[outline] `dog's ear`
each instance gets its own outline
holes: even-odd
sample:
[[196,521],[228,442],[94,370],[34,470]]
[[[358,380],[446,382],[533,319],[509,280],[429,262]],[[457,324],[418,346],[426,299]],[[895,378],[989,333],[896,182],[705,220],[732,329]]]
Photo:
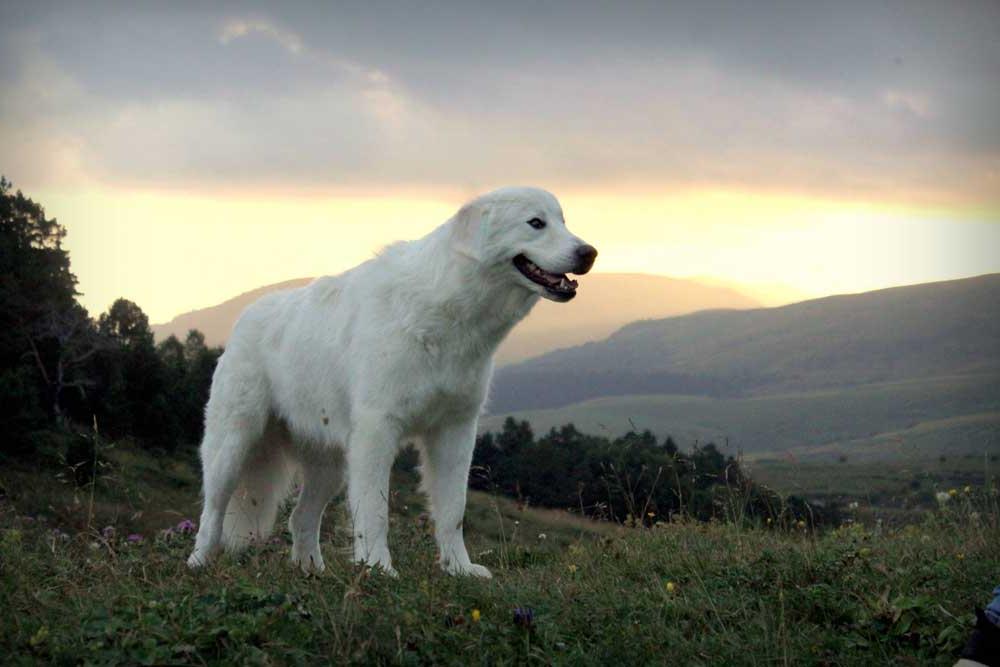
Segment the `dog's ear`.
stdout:
[[452,246],[458,252],[477,261],[482,261],[484,249],[488,211],[488,204],[475,200],[464,205],[452,219]]

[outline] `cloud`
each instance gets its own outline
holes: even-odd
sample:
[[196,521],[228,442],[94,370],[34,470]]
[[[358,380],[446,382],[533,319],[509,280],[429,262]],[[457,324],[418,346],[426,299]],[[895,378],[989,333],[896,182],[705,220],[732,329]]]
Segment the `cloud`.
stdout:
[[705,3],[688,6],[640,3],[612,9],[600,3],[483,5],[362,7],[351,11],[296,4],[256,14],[231,13],[227,6],[56,12],[32,6],[0,17],[0,83],[0,136],[20,143],[6,169],[37,175],[50,163],[81,170],[106,182],[207,188],[456,186],[471,189],[503,182],[530,181],[556,186],[639,185],[658,188],[689,185],[819,191],[836,196],[996,202],[1000,194],[1000,91],[993,85],[1000,55],[993,28],[1000,28],[1000,11],[988,4],[952,9],[942,6],[843,4],[810,9],[772,4]]
[[301,53],[304,47],[301,37],[292,31],[281,29],[262,19],[249,20],[245,19],[232,19],[225,23],[219,33],[219,42],[225,45],[238,39],[258,34],[275,41],[289,52],[295,55]]

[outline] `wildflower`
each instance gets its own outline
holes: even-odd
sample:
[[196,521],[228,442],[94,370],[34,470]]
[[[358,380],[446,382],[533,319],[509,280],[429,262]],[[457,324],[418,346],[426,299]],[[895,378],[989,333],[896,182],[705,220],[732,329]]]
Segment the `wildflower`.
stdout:
[[576,564],[569,564],[568,567],[568,571],[572,574],[577,572],[578,568]]
[[515,625],[528,629],[532,628],[533,622],[533,610],[529,607],[517,607],[514,611],[514,615],[513,620]]
[[796,526],[801,530],[805,529],[806,527],[806,523],[804,520],[801,520],[797,521]]
[[647,512],[647,516],[651,519],[655,517],[655,513],[653,512]]
[[545,540],[547,539],[547,535],[544,533],[539,533],[538,535],[538,539],[541,540]]
[[167,527],[169,528],[164,529],[159,532],[159,536],[164,539],[169,540],[174,536],[175,532],[173,528]]
[[189,519],[183,519],[175,528],[176,532],[183,534],[195,532],[197,527],[195,523]]
[[956,554],[956,558],[961,561],[965,559],[965,554],[961,552],[960,552]]
[[671,594],[673,594],[676,590],[676,584],[672,581],[668,581],[665,585],[666,591]]
[[473,609],[471,612],[471,619],[473,623],[478,623],[481,617],[481,613],[479,609]]
[[767,517],[766,521],[767,525],[771,525],[773,522],[772,518],[771,517]]
[[957,489],[953,488],[948,491],[948,495],[951,497],[954,497],[958,495],[958,493]]
[[935,495],[936,501],[941,505],[943,505],[950,501],[951,496],[946,492],[937,492]]
[[968,494],[972,492],[971,486],[967,485],[963,488],[963,492],[966,494]]
[[101,534],[104,539],[109,540],[113,538],[115,534],[115,528],[112,526],[106,526],[101,530]]
[[49,633],[48,627],[43,625],[29,640],[29,645],[32,647],[37,647],[44,643],[47,640]]
[[127,541],[130,543],[136,544],[143,541],[143,536],[140,534],[134,533],[127,536]]
[[856,501],[849,503],[848,508],[851,510],[857,510],[859,507],[859,503]]

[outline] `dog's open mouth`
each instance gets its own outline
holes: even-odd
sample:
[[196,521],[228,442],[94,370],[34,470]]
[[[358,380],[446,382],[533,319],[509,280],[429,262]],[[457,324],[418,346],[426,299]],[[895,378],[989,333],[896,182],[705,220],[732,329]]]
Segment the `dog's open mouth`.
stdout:
[[513,258],[513,265],[527,278],[533,282],[545,288],[547,292],[561,300],[568,300],[575,296],[578,285],[577,281],[569,279],[565,274],[553,273],[546,271],[535,264],[524,255],[520,254]]

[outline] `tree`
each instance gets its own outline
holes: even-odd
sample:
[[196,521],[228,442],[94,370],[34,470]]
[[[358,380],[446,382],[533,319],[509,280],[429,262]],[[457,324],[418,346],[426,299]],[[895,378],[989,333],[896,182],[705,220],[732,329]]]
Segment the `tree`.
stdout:
[[[78,342],[72,334],[81,332],[81,313],[75,301],[77,280],[70,270],[69,255],[61,245],[67,231],[54,219],[47,218],[42,207],[18,191],[14,193],[10,182],[0,176],[0,431],[4,432],[3,452],[22,456],[31,450],[29,434],[59,418],[58,402],[53,403],[48,395],[55,389],[60,396],[63,387],[58,378],[58,369],[62,366],[65,381],[66,364],[76,358],[77,353],[63,349],[63,343]],[[56,375],[55,379],[45,376],[51,369]]]
[[105,361],[111,388],[105,410],[105,422],[114,437],[129,435],[167,449],[175,448],[181,431],[179,421],[171,405],[171,398],[167,393],[167,380],[165,368],[155,348],[148,318],[138,305],[128,300],[119,298],[98,320],[98,330],[113,343],[113,350]]
[[33,360],[46,386],[51,414],[59,425],[64,425],[65,416],[64,403],[64,393],[66,389],[77,389],[82,403],[86,396],[86,388],[95,386],[95,381],[89,374],[88,362],[96,354],[107,347],[107,341],[99,335],[85,309],[74,302],[67,307],[59,309],[51,307],[46,314],[35,322],[27,336]]
[[122,346],[126,348],[138,348],[146,345],[153,347],[153,335],[150,328],[148,318],[138,305],[126,299],[119,298],[112,305],[107,312],[101,315],[98,322],[99,329],[102,334],[115,340]]
[[182,396],[178,396],[177,400],[183,400],[185,405],[183,430],[187,440],[193,443],[200,442],[204,426],[204,411],[209,395],[213,375],[219,359],[223,349],[206,347],[204,335],[199,331],[190,329],[184,343],[184,354],[187,365],[187,373]]

